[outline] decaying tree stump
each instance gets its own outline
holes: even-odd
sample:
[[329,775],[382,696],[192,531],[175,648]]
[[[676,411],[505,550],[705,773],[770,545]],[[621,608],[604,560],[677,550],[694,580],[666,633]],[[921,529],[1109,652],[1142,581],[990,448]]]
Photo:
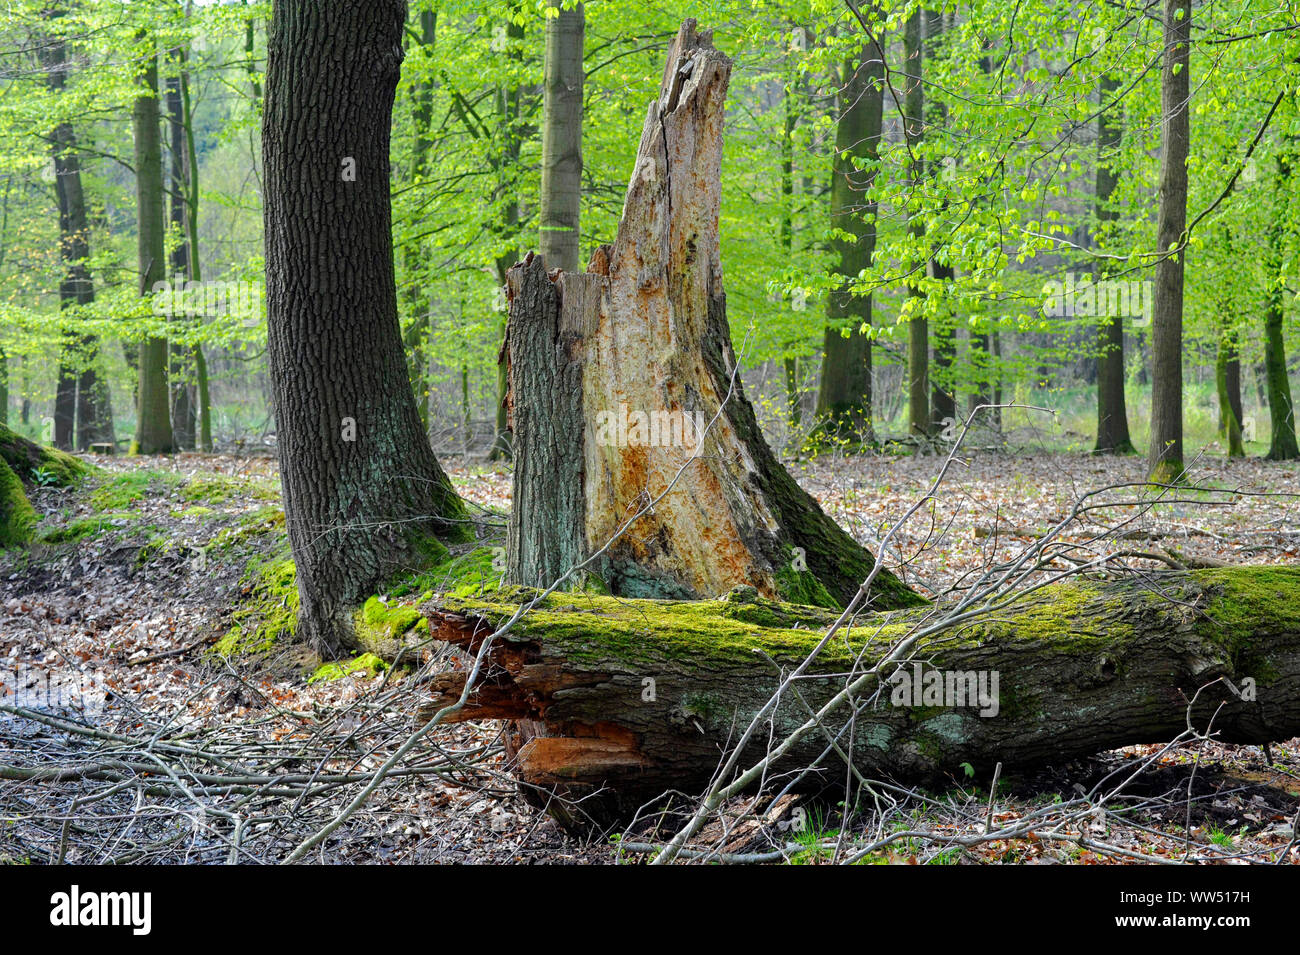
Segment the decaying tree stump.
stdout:
[[[922,781],[965,778],[963,762],[986,781],[999,761],[1008,769],[1076,758],[1128,744],[1171,741],[1189,726],[1236,744],[1281,741],[1300,734],[1300,568],[1242,567],[1100,582],[1076,578],[1030,594],[1008,608],[922,639],[905,661],[870,672],[892,645],[935,609],[865,615],[832,639],[805,676],[789,686],[743,754],[744,767],[791,734],[852,683],[851,699],[828,713],[769,768],[768,779],[821,763],[799,788],[807,789],[843,779],[845,758],[866,776]],[[724,756],[794,668],[815,646],[835,614],[766,600],[744,587],[719,601],[654,601],[554,593],[492,644],[487,676],[452,720],[512,719],[515,772],[525,791],[550,799],[552,792],[599,820],[623,815],[668,790],[695,794],[706,787]],[[471,601],[425,607],[435,637],[473,652],[517,606],[517,592],[496,601]],[[460,697],[463,671],[439,676],[426,716]],[[950,684],[966,698],[944,696]]]
[[[548,272],[540,257],[531,255],[508,272],[510,315],[504,357],[508,363],[510,420],[515,442],[514,496],[507,555],[507,581],[544,587],[595,555],[585,574],[615,595],[685,599],[720,595],[739,585],[753,586],[762,595],[833,607],[847,606],[873,567],[873,555],[829,519],[775,458],[759,429],[737,373],[726,315],[718,232],[724,103],[732,62],[688,19],[670,48],[660,94],[649,108],[616,239],[595,251],[587,273]],[[872,585],[871,607],[893,608],[918,604],[921,600],[882,568]]]

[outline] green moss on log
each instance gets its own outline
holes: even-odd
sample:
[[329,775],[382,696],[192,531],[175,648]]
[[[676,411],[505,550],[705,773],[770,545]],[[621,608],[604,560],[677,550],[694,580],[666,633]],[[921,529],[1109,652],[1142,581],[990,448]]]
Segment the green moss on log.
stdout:
[[43,482],[60,487],[70,486],[77,483],[93,470],[91,466],[70,454],[40,445],[18,434],[5,425],[0,424],[0,457],[22,481],[29,484],[33,482],[35,473],[39,472],[49,477]]
[[23,484],[6,460],[0,459],[0,549],[25,546],[30,542],[37,520],[37,515],[26,495]]

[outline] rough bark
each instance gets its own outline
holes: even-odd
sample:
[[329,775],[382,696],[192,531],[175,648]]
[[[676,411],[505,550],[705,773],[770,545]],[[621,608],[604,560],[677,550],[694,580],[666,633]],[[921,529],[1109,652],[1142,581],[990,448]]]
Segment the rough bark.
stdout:
[[[1135,454],[1128,427],[1125,388],[1123,315],[1102,316],[1099,326],[1096,368],[1097,400],[1097,434],[1094,451],[1105,454]],[[1108,227],[1119,220],[1119,210],[1112,205],[1112,197],[1118,184],[1118,174],[1111,162],[1121,143],[1122,127],[1118,120],[1107,106],[1120,87],[1118,79],[1107,75],[1102,77],[1099,86],[1100,114],[1098,119],[1097,162],[1095,175],[1094,202],[1098,231],[1105,234]]]
[[[148,296],[156,284],[165,281],[167,264],[164,252],[164,198],[158,90],[157,58],[151,40],[144,40],[148,54],[147,62],[137,79],[141,91],[135,100],[133,111],[134,154],[137,208],[137,257],[141,296]],[[137,431],[132,450],[141,454],[167,453],[173,450],[168,381],[168,344],[165,338],[148,336],[139,344],[138,361]]]
[[[806,790],[843,779],[846,757],[866,776],[925,782],[964,779],[963,762],[987,779],[999,761],[1007,771],[1085,756],[1128,744],[1169,742],[1191,725],[1231,743],[1283,741],[1300,733],[1300,569],[1257,567],[1159,574],[1108,581],[1075,579],[1029,594],[1007,608],[922,639],[900,663],[877,664],[932,611],[862,617],[832,640],[801,679],[787,690],[742,758],[747,767],[852,683],[852,700],[822,715],[820,729],[805,730],[767,777],[819,766],[798,785]],[[709,784],[720,761],[778,688],[782,675],[802,663],[834,616],[811,608],[772,603],[743,588],[718,601],[677,603],[552,596],[492,644],[486,677],[451,720],[500,719],[515,721],[510,736],[513,769],[525,792],[545,801],[553,791],[569,802],[568,816],[618,817],[669,790],[694,794]],[[425,608],[434,637],[473,652],[525,595],[504,593],[498,603],[468,602]],[[997,693],[965,707],[960,699],[898,697],[901,671],[924,685],[926,672],[971,673],[998,674]],[[434,682],[425,717],[460,697],[466,674],[449,671]]]
[[817,435],[845,441],[871,443],[875,440],[872,418],[872,341],[871,337],[872,297],[855,290],[859,273],[870,268],[876,241],[876,202],[867,196],[876,174],[882,128],[884,85],[884,52],[876,36],[864,37],[858,57],[841,63],[836,99],[837,117],[835,152],[832,167],[830,224],[837,233],[830,242],[835,258],[833,279],[838,283],[828,296],[827,323],[823,338],[823,361],[816,408]]
[[[615,243],[597,250],[587,273],[548,273],[540,257],[530,256],[509,272],[510,323],[506,347],[516,457],[506,579],[532,586],[546,586],[614,540],[586,570],[610,593],[648,597],[713,597],[741,584],[808,603],[846,605],[875,564],[871,555],[831,521],[777,461],[762,436],[738,376],[725,311],[718,229],[723,116],[731,62],[688,20],[671,47],[659,98],[650,106]],[[919,600],[894,577],[882,570],[872,591],[878,606],[899,606]]]
[[1153,373],[1152,382],[1151,439],[1148,454],[1149,477],[1160,484],[1180,480],[1183,472],[1183,352],[1184,248],[1188,183],[1187,161],[1190,141],[1189,80],[1191,17],[1191,0],[1164,0],[1164,44],[1162,80],[1162,150],[1156,246],[1160,256],[1155,268],[1152,344]]
[[585,29],[584,7],[581,3],[570,9],[563,8],[557,0],[548,4],[558,12],[546,20],[540,226],[540,251],[548,267],[575,273],[579,268],[583,109],[583,53]]
[[269,355],[287,525],[295,561],[300,604],[299,633],[327,656],[352,643],[351,610],[399,571],[421,565],[438,546],[435,537],[465,537],[464,510],[423,433],[407,379],[396,301],[389,187],[390,122],[401,61],[405,4],[397,0],[360,4],[322,4],[309,0],[285,0],[274,5],[270,35],[263,134]]

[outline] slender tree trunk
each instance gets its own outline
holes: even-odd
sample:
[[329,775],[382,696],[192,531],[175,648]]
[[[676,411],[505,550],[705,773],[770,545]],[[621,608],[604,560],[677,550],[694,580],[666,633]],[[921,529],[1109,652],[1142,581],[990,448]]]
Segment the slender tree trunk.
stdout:
[[562,8],[559,0],[549,0],[549,6],[559,12],[546,20],[540,226],[540,250],[548,268],[574,272],[579,269],[583,111],[583,54],[585,30],[584,8],[581,3],[571,9]]
[[[168,194],[170,229],[175,239],[170,259],[170,266],[174,285],[193,278],[190,268],[189,236],[186,221],[189,171],[187,157],[184,107],[181,90],[184,56],[180,48],[173,48],[167,58],[169,73],[165,81],[170,169]],[[173,341],[170,346],[171,415],[174,444],[177,450],[195,450],[197,418],[195,403],[195,388],[191,381],[192,349]],[[178,325],[187,322],[187,316],[173,316],[173,322]]]
[[[180,77],[180,88],[183,110],[187,173],[186,220],[189,255],[188,260],[189,273],[194,281],[201,281],[202,275],[198,238],[199,173],[196,153],[193,118],[188,80],[188,71],[182,70]],[[209,454],[213,449],[208,368],[202,342],[194,343],[192,351],[198,402],[198,447]]]
[[[156,284],[165,281],[167,265],[164,252],[164,198],[159,111],[157,57],[151,40],[145,40],[149,60],[136,79],[142,90],[135,100],[133,118],[138,234],[138,264],[141,296],[148,296]],[[149,336],[139,345],[138,418],[133,451],[142,454],[169,453],[174,446],[170,417],[170,398],[168,388],[168,346],[165,338]]]
[[1241,457],[1245,454],[1242,442],[1242,414],[1240,384],[1240,364],[1235,332],[1226,331],[1219,340],[1216,359],[1215,374],[1220,416],[1220,432],[1227,444],[1227,457]]
[[[522,143],[521,116],[522,88],[503,86],[497,88],[497,109],[501,150],[496,160],[498,181],[496,199],[499,217],[496,228],[502,237],[512,237],[517,233],[520,214],[517,173]],[[512,454],[510,429],[506,399],[509,386],[505,362],[499,362],[497,371],[495,435],[488,456],[490,460],[509,459]],[[506,24],[505,35],[507,45],[506,56],[515,60],[522,59],[523,26],[511,17]],[[496,260],[498,287],[504,289],[507,283],[507,272],[517,259],[518,249],[511,247],[502,252]],[[501,325],[502,341],[505,337],[505,320]]]
[[[423,429],[428,434],[430,396],[427,348],[431,331],[431,303],[424,291],[429,278],[420,274],[421,255],[418,242],[409,242],[404,249],[404,268],[407,284],[406,298],[408,309],[407,330],[404,339],[407,351],[408,374]],[[413,116],[415,131],[412,165],[412,179],[416,182],[422,181],[426,175],[432,122],[434,85],[427,77],[416,92]],[[433,57],[437,30],[437,13],[433,9],[420,12],[420,46],[425,56]]]
[[[904,74],[906,78],[904,105],[904,131],[907,144],[914,153],[909,175],[913,190],[920,192],[924,189],[925,165],[919,153],[925,130],[925,100],[922,82],[924,70],[923,13],[919,5],[909,15],[904,32]],[[914,436],[926,436],[931,430],[929,399],[929,325],[923,302],[917,301],[908,323],[908,433]],[[925,238],[924,210],[919,210],[909,218],[909,233],[918,244]],[[909,283],[908,295],[915,299],[924,299],[925,293],[921,281]]]
[[401,61],[405,4],[399,0],[378,0],[365,4],[324,4],[311,0],[276,0],[270,29],[263,137],[269,353],[287,525],[295,561],[299,599],[299,632],[323,655],[335,655],[355,641],[351,615],[357,603],[400,571],[419,567],[441,549],[436,537],[463,539],[468,535],[463,506],[429,446],[409,387],[398,318],[391,227],[389,150],[391,117]]
[[[1270,241],[1270,267],[1274,270],[1268,290],[1264,316],[1264,348],[1263,377],[1271,424],[1271,440],[1266,460],[1289,460],[1300,458],[1300,446],[1297,442],[1294,409],[1287,365],[1283,326],[1284,320],[1284,304],[1283,249],[1285,220],[1279,217],[1272,223]],[[1284,150],[1277,156],[1277,181],[1279,189],[1291,187],[1292,152]]]
[[839,285],[829,295],[823,347],[823,363],[816,411],[818,434],[838,440],[871,443],[875,441],[872,419],[871,295],[854,292],[859,273],[870,268],[876,240],[876,204],[867,194],[875,178],[883,116],[884,54],[877,37],[867,36],[856,58],[841,63],[837,103],[838,115],[831,190],[831,225],[849,236],[836,236],[831,243],[836,259],[834,276]]
[[[1095,452],[1108,454],[1135,454],[1128,427],[1125,388],[1123,316],[1103,314],[1099,326],[1098,354],[1096,368],[1098,422]],[[1119,220],[1119,211],[1113,205],[1112,198],[1118,183],[1118,174],[1113,162],[1121,141],[1122,125],[1105,107],[1120,87],[1119,79],[1104,74],[1099,85],[1099,105],[1097,155],[1094,198],[1095,214],[1103,241],[1110,236],[1106,227]]]
[[[92,335],[64,333],[58,367],[54,414],[54,445],[62,449],[78,448],[84,451],[93,442],[113,439],[113,419],[108,384],[98,373],[99,340]],[[89,254],[89,232],[76,137],[71,123],[61,123],[53,130],[51,152],[54,165],[56,194],[59,203],[60,257],[64,270],[60,285],[60,308],[89,305],[94,301],[93,281],[86,264]],[[41,51],[49,88],[57,94],[64,89],[68,67],[66,45],[62,37],[52,37]],[[51,19],[59,14],[51,11]]]
[[[952,373],[957,351],[954,317],[948,305],[941,305],[929,323],[932,356],[929,364],[930,398],[930,427],[932,432],[942,434],[956,421],[956,396]],[[941,9],[927,9],[925,21],[925,48],[929,56],[935,57],[945,29],[945,16]],[[937,256],[932,255],[928,267],[929,279],[941,284],[940,301],[947,298],[945,286],[954,279],[955,271],[951,265],[940,261]],[[927,132],[939,129],[946,125],[947,106],[935,96],[926,102]],[[940,163],[931,163],[930,176],[939,175]]]
[[1180,480],[1183,473],[1182,343],[1184,282],[1184,239],[1188,183],[1187,161],[1190,141],[1189,77],[1191,22],[1191,0],[1164,0],[1164,62],[1162,74],[1162,114],[1163,142],[1159,209],[1157,225],[1157,248],[1162,258],[1156,264],[1152,332],[1153,365],[1151,443],[1148,453],[1149,477],[1156,483],[1168,483]]

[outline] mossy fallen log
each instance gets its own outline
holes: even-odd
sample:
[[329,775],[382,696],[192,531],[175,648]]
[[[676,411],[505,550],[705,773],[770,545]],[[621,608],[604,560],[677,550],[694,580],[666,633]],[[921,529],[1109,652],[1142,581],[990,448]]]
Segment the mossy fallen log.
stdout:
[[0,458],[0,549],[18,546],[24,546],[30,542],[37,519],[36,512],[27,498],[21,481],[4,458]]
[[18,434],[8,427],[0,423],[0,457],[24,483],[31,484],[36,473],[41,473],[45,483],[60,487],[72,485],[88,474],[93,469],[80,459],[61,451],[38,444]]
[[[919,640],[903,661],[872,670],[899,640],[942,619],[942,607],[864,615],[832,638],[803,677],[793,683],[763,719],[740,764],[748,765],[790,734],[802,733],[767,776],[820,766],[800,783],[805,789],[843,778],[846,757],[863,775],[919,781],[964,778],[964,763],[985,780],[999,761],[1008,769],[1076,758],[1130,744],[1170,741],[1191,726],[1228,742],[1260,744],[1300,735],[1300,567],[1240,568],[1152,574],[1112,581],[1077,578],[1029,593],[1006,608],[941,629]],[[554,792],[599,818],[622,815],[665,791],[698,792],[708,785],[724,756],[776,691],[782,679],[817,645],[835,615],[817,608],[779,603],[741,587],[721,599],[701,601],[632,600],[582,594],[552,594],[492,644],[483,677],[463,707],[445,720],[508,719],[514,771],[525,792],[547,799]],[[509,590],[492,599],[450,600],[424,607],[434,637],[474,653],[529,593]],[[464,687],[465,672],[448,672],[436,679],[424,718],[457,701]],[[809,718],[853,682],[852,698],[808,729]]]

